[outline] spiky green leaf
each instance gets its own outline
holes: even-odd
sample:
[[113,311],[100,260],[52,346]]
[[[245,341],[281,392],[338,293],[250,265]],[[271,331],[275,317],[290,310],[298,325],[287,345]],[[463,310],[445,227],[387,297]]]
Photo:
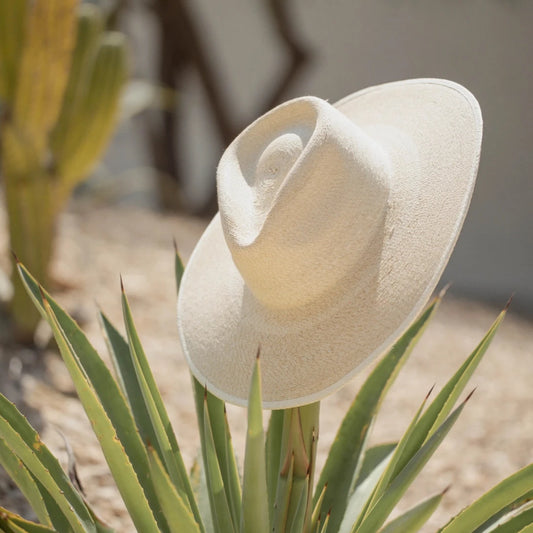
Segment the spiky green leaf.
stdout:
[[425,500],[416,505],[387,524],[379,533],[411,533],[419,530],[427,521],[432,515],[440,503],[445,493],[445,491]]
[[176,290],[179,295],[179,291],[184,271],[184,265],[180,256],[178,252],[177,244],[174,242],[175,248],[175,262],[174,260],[175,274]]
[[171,533],[200,533],[202,530],[190,509],[188,502],[178,493],[160,459],[159,456],[152,447],[149,447],[148,452],[150,460],[150,468],[158,496]]
[[215,533],[212,518],[209,497],[205,472],[203,465],[202,458],[198,457],[194,462],[190,472],[191,483],[198,505],[204,528],[206,533]]
[[[51,453],[34,430],[13,404],[0,394],[0,437],[9,450],[19,458],[30,473],[39,480],[57,503],[62,515],[68,522],[73,531],[83,533],[88,531],[97,532],[91,516],[80,495],[74,488],[55,457]],[[63,524],[64,520],[54,521],[54,516],[49,516],[53,525]]]
[[484,337],[459,369],[446,384],[421,417],[414,430],[410,440],[406,443],[401,456],[397,459],[392,478],[400,471],[422,445],[432,434],[450,412],[477,367],[481,361],[506,314],[506,309],[501,312]]
[[462,533],[466,531],[474,531],[488,521],[503,508],[516,500],[525,494],[530,493],[533,486],[533,464],[530,464],[507,478],[494,487],[475,502],[463,510],[438,532],[445,533]]
[[55,533],[57,530],[44,525],[35,523],[25,519],[18,515],[7,510],[0,506],[0,531],[4,531],[8,533]]
[[36,484],[34,478],[17,455],[13,453],[11,449],[6,444],[2,438],[0,438],[0,463],[4,468],[11,478],[17,485],[30,504],[38,519],[45,525],[52,526],[46,506],[43,497]]
[[424,466],[431,457],[456,421],[463,409],[466,402],[470,397],[469,395],[466,400],[452,412],[449,416],[418,451],[411,460],[394,479],[382,495],[367,512],[364,516],[362,520],[357,521],[352,529],[352,533],[375,533],[384,523],[397,503],[403,495]]
[[[240,516],[242,503],[241,486],[239,474],[228,423],[226,415],[226,411],[224,402],[209,392],[192,376],[197,417],[204,465],[207,465],[207,455],[205,430],[204,409],[206,405],[209,416],[208,420],[213,438],[214,446],[232,519],[237,528],[240,523]],[[209,486],[210,480],[207,480]]]
[[[176,437],[150,367],[135,326],[129,303],[123,290],[122,292],[122,301],[124,320],[127,333],[130,356],[130,364],[134,371],[133,375],[128,375],[128,382],[136,380],[133,393],[139,394],[143,404],[140,411],[139,426],[157,452],[178,492],[182,495],[193,513],[198,523],[201,523],[200,516]],[[148,413],[148,418],[144,417]]]
[[228,499],[228,495],[225,488],[217,455],[208,406],[206,397],[204,400],[203,417],[204,429],[203,438],[205,441],[205,469],[211,509],[213,519],[213,523],[216,533],[236,533],[238,530],[238,525],[233,522],[232,516]]
[[[18,269],[27,290],[39,310],[50,325],[64,361],[70,373],[79,396],[101,446],[121,494],[136,526],[143,531],[150,532],[167,531],[167,524],[161,512],[150,475],[147,454],[135,425],[131,412],[117,384],[106,366],[78,326],[68,315],[36,282],[23,265],[19,264]],[[157,519],[158,527],[154,518],[154,513]]]
[[292,490],[294,479],[294,456],[291,455],[288,462],[283,465],[277,485],[275,505],[273,516],[272,527],[273,533],[282,533],[286,530],[290,505],[292,494]]
[[283,419],[284,415],[283,410],[273,410],[271,413],[267,430],[265,450],[266,459],[267,481],[268,503],[269,501],[270,522],[273,518],[272,515],[275,500],[277,484],[281,466],[281,448],[283,425]]
[[243,489],[240,533],[266,533],[270,532],[266,473],[265,440],[263,427],[260,364],[260,359],[257,357],[252,377],[248,406],[248,420],[246,440],[246,449],[243,476]]
[[524,532],[529,527],[533,527],[533,500],[520,508],[514,510],[501,518],[493,528],[482,529],[483,533],[487,533],[491,532],[496,533],[513,533]]
[[363,464],[353,491],[350,496],[346,510],[343,519],[339,528],[338,533],[351,533],[353,524],[357,522],[370,499],[383,473],[390,462],[395,446],[390,444],[367,449]]
[[424,312],[410,327],[378,364],[362,387],[347,413],[339,429],[319,479],[316,494],[320,493],[325,484],[329,483],[321,509],[327,510],[331,508],[330,529],[337,532],[347,505],[350,488],[358,469],[361,465],[365,443],[372,423],[382,401],[401,368],[407,359],[440,301],[437,297]]
[[431,390],[426,396],[401,439],[395,448],[394,452],[373,492],[372,496],[368,501],[366,505],[367,508],[371,507],[382,496],[386,489],[395,478],[401,470],[397,470],[397,463],[403,455],[405,449],[410,443],[414,434],[422,412],[425,406],[431,392]]

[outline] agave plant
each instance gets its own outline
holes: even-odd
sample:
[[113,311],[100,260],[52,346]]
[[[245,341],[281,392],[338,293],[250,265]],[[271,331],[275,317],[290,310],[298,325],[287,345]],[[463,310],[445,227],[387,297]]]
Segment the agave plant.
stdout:
[[[319,426],[319,403],[271,412],[265,434],[261,398],[261,357],[257,358],[250,389],[245,454],[241,477],[232,443],[224,403],[193,378],[193,385],[200,435],[202,460],[188,472],[181,456],[179,446],[139,339],[124,289],[122,299],[126,337],[122,336],[103,313],[99,316],[115,370],[115,378],[75,322],[34,279],[23,265],[17,266],[22,281],[43,317],[48,321],[113,476],[136,529],[141,532],[226,533],[234,532],[393,533],[418,531],[438,506],[445,491],[431,496],[391,521],[391,512],[457,420],[471,394],[455,406],[505,316],[506,309],[497,318],[481,342],[431,402],[427,395],[399,443],[369,446],[370,429],[387,392],[440,302],[439,295],[379,362],[358,393],[341,424],[323,468],[315,484],[316,454]],[[8,532],[108,532],[113,530],[101,521],[84,497],[72,475],[70,479],[27,421],[6,398],[0,395],[0,461],[30,503],[41,524],[31,522],[0,508],[0,530]],[[440,528],[443,533],[490,532],[530,532],[533,528],[533,464],[507,478]],[[184,267],[176,254],[176,275],[178,287]]]
[[[40,280],[47,284],[57,216],[73,190],[91,171],[107,145],[116,121],[121,90],[126,80],[126,57],[124,36],[120,33],[104,31],[104,15],[97,6],[72,0],[0,0],[0,145],[2,152],[1,172],[4,184],[9,223],[10,246]],[[40,317],[26,295],[15,268],[13,268],[14,293],[11,308],[19,339],[30,338]]]

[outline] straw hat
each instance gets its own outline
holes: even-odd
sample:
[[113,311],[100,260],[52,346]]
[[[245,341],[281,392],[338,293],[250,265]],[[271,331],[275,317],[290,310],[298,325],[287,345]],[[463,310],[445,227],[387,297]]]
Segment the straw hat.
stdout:
[[359,91],[332,105],[316,97],[303,97],[285,103],[262,116],[242,132],[223,154],[217,172],[219,211],[206,230],[193,253],[183,277],[178,304],[178,324],[183,350],[194,375],[216,395],[234,404],[246,404],[255,356],[260,346],[264,405],[268,408],[288,408],[316,401],[337,389],[374,357],[381,354],[400,336],[423,307],[435,287],[453,249],[469,205],[479,160],[483,124],[478,103],[471,93],[457,83],[433,78],[391,83]]

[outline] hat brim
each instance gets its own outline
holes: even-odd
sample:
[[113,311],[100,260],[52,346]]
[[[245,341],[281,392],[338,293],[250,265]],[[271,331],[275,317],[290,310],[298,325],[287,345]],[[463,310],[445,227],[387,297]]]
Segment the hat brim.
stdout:
[[[354,93],[333,105],[384,148],[391,158],[392,178],[388,209],[380,232],[367,254],[367,260],[349,275],[320,305],[298,310],[275,312],[264,308],[251,294],[235,265],[225,241],[219,215],[215,216],[196,246],[182,279],[178,303],[178,327],[184,353],[194,376],[214,394],[231,403],[246,406],[254,361],[259,348],[261,354],[263,406],[274,409],[293,407],[317,401],[339,388],[366,364],[382,353],[398,338],[421,311],[435,287],[450,256],[465,218],[474,186],[481,146],[482,120],[477,100],[463,87],[447,80],[421,79],[385,84]],[[265,257],[272,269],[276,269],[276,257]]]

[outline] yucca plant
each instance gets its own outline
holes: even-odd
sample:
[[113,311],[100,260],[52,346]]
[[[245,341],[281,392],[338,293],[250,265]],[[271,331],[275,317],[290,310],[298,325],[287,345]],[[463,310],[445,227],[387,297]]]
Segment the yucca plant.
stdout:
[[[104,15],[95,4],[79,4],[78,0],[0,0],[0,125],[1,171],[4,184],[9,224],[10,246],[43,283],[47,284],[57,216],[75,187],[88,175],[106,147],[115,125],[120,93],[126,79],[126,57],[124,36],[120,33],[104,31]],[[40,317],[26,295],[15,268],[13,269],[14,294],[11,307],[18,338],[29,340]]]
[[[233,447],[224,404],[193,378],[193,384],[201,442],[201,461],[187,473],[177,441],[138,336],[126,295],[121,291],[126,337],[122,336],[103,313],[99,315],[116,374],[115,378],[73,320],[35,280],[23,265],[18,264],[19,274],[34,303],[49,324],[136,529],[141,532],[224,533],[236,532],[353,533],[393,533],[418,531],[437,507],[445,491],[433,495],[390,521],[391,512],[455,423],[471,394],[455,406],[505,316],[506,309],[497,318],[484,338],[431,402],[428,394],[399,442],[369,447],[369,434],[384,397],[439,304],[439,295],[379,362],[361,388],[341,424],[318,481],[314,481],[319,418],[319,403],[271,412],[265,435],[261,399],[260,352],[257,359],[250,389],[245,457],[241,477]],[[0,530],[8,532],[112,532],[101,520],[25,419],[5,397],[0,397],[0,461],[29,501],[41,525],[31,522],[0,508]],[[506,479],[438,530],[445,533],[533,531],[533,464]],[[181,261],[176,254],[176,274],[178,289],[183,270]]]

